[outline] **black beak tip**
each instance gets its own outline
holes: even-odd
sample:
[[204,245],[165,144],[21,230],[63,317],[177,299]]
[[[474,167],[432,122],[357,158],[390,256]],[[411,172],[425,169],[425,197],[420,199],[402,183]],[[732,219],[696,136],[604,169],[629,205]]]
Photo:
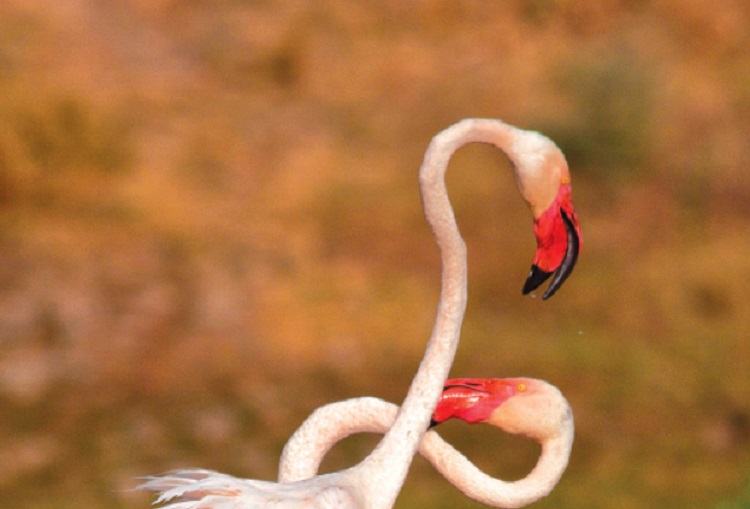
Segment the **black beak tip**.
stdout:
[[553,274],[555,275],[548,288],[542,297],[542,300],[546,300],[555,294],[572,272],[576,264],[580,247],[580,240],[576,229],[572,221],[567,215],[564,210],[560,209],[561,214],[567,231],[567,243],[565,256],[559,268],[553,272],[546,272],[533,265],[530,273],[523,288],[523,294],[526,295],[535,289]]
[[541,269],[537,265],[532,265],[531,269],[522,290],[523,296],[528,294],[536,289],[554,273],[552,272],[548,272]]

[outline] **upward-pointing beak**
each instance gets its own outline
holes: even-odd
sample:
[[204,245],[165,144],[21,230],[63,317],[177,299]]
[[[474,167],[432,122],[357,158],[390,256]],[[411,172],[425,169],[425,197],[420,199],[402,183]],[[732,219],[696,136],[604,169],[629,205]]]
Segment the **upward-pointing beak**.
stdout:
[[572,272],[576,264],[581,243],[577,218],[570,204],[564,208],[556,199],[551,208],[535,221],[535,231],[538,247],[531,270],[523,288],[524,295],[533,291],[554,274],[551,284],[541,298],[545,300],[555,294]]

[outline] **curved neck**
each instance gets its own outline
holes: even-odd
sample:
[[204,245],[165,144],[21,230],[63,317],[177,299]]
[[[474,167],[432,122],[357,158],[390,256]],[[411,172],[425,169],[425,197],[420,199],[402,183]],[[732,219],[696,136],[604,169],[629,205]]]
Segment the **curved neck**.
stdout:
[[[548,441],[542,445],[542,453],[532,472],[525,478],[512,483],[489,477],[462,454],[433,431],[425,434],[418,451],[452,484],[469,498],[493,507],[510,508],[523,507],[548,495],[556,485],[566,468],[573,443],[574,429],[572,414],[570,414],[560,428],[558,437]],[[279,471],[279,482],[291,482],[314,478],[325,455],[336,443],[353,434],[360,433],[385,433],[394,421],[398,410],[396,405],[376,398],[366,397],[336,402],[317,409],[290,438],[282,453]]]
[[534,469],[523,479],[511,482],[503,481],[489,476],[478,468],[459,452],[435,434],[425,436],[422,449],[424,455],[437,470],[457,488],[469,498],[489,506],[509,509],[523,507],[548,495],[557,484],[567,466],[573,442],[573,423],[572,418],[564,424],[559,436],[542,444],[542,452]]
[[441,254],[442,268],[442,283],[436,321],[423,358],[395,421],[375,450],[362,463],[352,468],[352,473],[365,475],[372,490],[366,499],[368,507],[380,509],[392,507],[403,483],[414,455],[425,432],[450,370],[459,341],[460,329],[466,305],[467,275],[466,248],[457,226],[445,184],[445,175],[451,155],[463,145],[473,142],[492,143],[509,154],[515,129],[501,122],[482,119],[468,119],[459,122],[439,133],[432,140],[426,152],[419,176],[421,195],[426,218],[432,229]]
[[318,474],[319,467],[326,455],[335,444],[351,435],[361,433],[386,433],[395,419],[398,409],[397,405],[372,397],[362,397],[327,404],[315,410],[289,439],[282,452],[279,465],[278,481],[284,483],[293,482],[312,478]]

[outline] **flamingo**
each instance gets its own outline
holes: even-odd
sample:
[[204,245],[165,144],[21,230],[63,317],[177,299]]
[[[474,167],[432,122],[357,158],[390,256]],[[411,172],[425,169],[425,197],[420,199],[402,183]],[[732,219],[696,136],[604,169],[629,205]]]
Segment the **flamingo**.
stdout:
[[491,143],[506,153],[511,161],[516,185],[532,212],[537,248],[531,271],[523,288],[524,294],[532,291],[551,275],[555,274],[543,298],[548,298],[558,290],[574,268],[580,247],[580,233],[570,194],[570,174],[563,154],[551,140],[536,132],[519,129],[498,120],[486,119],[464,119],[437,134],[428,146],[419,174],[420,189],[424,211],[441,253],[441,288],[436,320],[422,360],[393,424],[373,451],[357,465],[344,470],[289,483],[242,479],[206,470],[182,470],[149,479],[137,487],[159,493],[156,503],[166,503],[163,509],[207,509],[298,508],[386,509],[393,507],[412,460],[427,429],[451,367],[459,341],[460,329],[466,305],[467,268],[465,244],[459,232],[448,196],[444,177],[452,154],[463,145],[473,142]]
[[[469,498],[493,507],[504,508],[518,508],[539,500],[550,493],[566,469],[574,437],[573,415],[569,405],[558,389],[544,381],[525,378],[491,379],[463,379],[446,380],[443,393],[433,414],[433,426],[454,417],[470,423],[488,423],[513,434],[522,434],[541,443],[542,451],[536,466],[525,478],[511,483],[496,479],[487,475],[433,431],[426,432],[418,450],[440,473]],[[282,454],[279,469],[279,482],[294,482],[312,477],[316,474],[325,454],[339,441],[354,433],[386,433],[398,413],[397,405],[375,398],[367,397],[352,399],[323,406],[315,411],[289,439]],[[331,422],[343,422],[342,426],[331,426]]]

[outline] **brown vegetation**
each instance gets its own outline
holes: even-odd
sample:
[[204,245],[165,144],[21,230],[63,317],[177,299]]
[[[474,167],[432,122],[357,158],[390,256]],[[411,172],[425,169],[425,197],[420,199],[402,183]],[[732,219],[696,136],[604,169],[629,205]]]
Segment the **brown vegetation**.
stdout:
[[[750,7],[742,0],[692,0],[571,2],[563,0],[372,2],[9,1],[0,6],[0,441],[0,507],[47,509],[148,507],[147,497],[127,491],[135,477],[179,466],[204,466],[247,477],[274,478],[279,449],[306,414],[325,402],[366,394],[401,401],[428,338],[438,291],[438,256],[420,210],[416,173],[430,136],[463,116],[495,117],[551,135],[569,156],[585,246],[574,276],[551,302],[522,298],[519,291],[534,249],[528,214],[515,194],[503,155],[488,147],[467,147],[456,155],[449,183],[470,254],[470,304],[454,376],[536,376],[558,385],[574,406],[578,434],[570,467],[554,494],[537,507],[660,508],[747,507],[750,472],[750,234]],[[537,454],[529,444],[476,428],[446,425],[443,433],[489,470],[503,476],[521,476]],[[398,507],[475,507],[417,460]],[[350,465],[373,445],[360,437],[337,447],[326,468]]]

